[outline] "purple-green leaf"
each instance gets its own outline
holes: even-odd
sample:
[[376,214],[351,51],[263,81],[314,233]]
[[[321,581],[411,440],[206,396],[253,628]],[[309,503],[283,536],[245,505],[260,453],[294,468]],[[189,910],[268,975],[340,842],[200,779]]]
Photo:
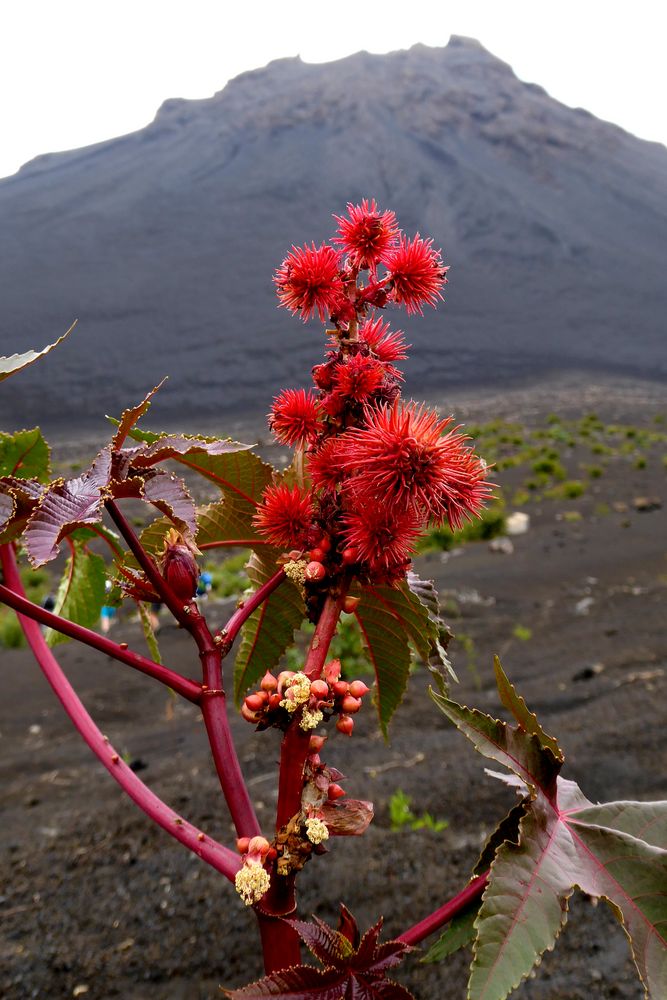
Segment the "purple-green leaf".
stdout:
[[530,712],[523,698],[519,696],[503,671],[499,658],[495,656],[494,661],[494,669],[497,686],[501,701],[507,710],[511,713],[521,729],[537,737],[541,745],[549,749],[559,761],[563,761],[563,754],[556,740],[544,732],[534,713]]
[[114,450],[120,449],[136,423],[149,409],[153,397],[162,386],[166,380],[165,378],[147,394],[143,400],[135,406],[127,409],[122,413],[120,421],[117,422],[117,430],[112,442]]
[[267,1000],[267,998],[280,998],[280,1000],[339,1000],[346,995],[344,991],[347,978],[346,973],[333,969],[319,970],[310,966],[296,966],[272,974],[254,983],[239,989],[224,991],[231,1000]]
[[50,450],[38,427],[30,430],[24,430],[11,434],[0,433],[0,477],[12,477],[18,479],[36,480],[43,483],[48,481],[50,470]]
[[96,523],[101,519],[101,510],[109,485],[111,469],[111,449],[108,445],[99,454],[90,468],[79,477],[65,482],[57,481],[50,486],[31,515],[24,534],[24,539],[30,562],[38,567],[58,555],[60,541],[75,528]]

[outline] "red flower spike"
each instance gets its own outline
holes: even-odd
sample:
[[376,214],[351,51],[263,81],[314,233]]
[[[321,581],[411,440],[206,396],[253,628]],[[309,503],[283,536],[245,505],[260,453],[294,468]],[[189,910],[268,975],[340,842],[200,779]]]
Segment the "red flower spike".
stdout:
[[333,378],[334,364],[330,362],[314,366],[312,370],[312,376],[316,386],[325,391],[329,390],[333,383]]
[[380,212],[374,199],[369,203],[365,198],[360,205],[347,204],[348,217],[333,216],[338,223],[338,236],[332,240],[341,246],[347,253],[351,264],[361,269],[374,269],[382,257],[397,242],[399,231],[394,212],[390,211]]
[[384,321],[382,317],[371,316],[359,327],[359,338],[366,343],[381,362],[388,363],[406,359],[409,345],[405,343],[402,331],[390,331],[389,323]]
[[[466,438],[455,430],[443,435],[443,431],[451,424],[451,418],[441,419],[437,413],[412,404],[396,404],[367,411],[366,427],[350,429],[339,441],[339,466],[350,474],[348,485],[354,492],[355,503],[368,523],[372,520],[372,510],[379,499],[384,506],[380,517],[385,516],[387,506],[406,512],[416,507],[424,516],[441,522],[446,518],[452,526],[460,526],[464,518],[478,514],[492,489],[486,481],[486,468],[466,444]],[[357,534],[353,530],[348,532],[349,542],[359,545]],[[403,526],[406,535],[415,536],[408,519]],[[359,548],[366,560],[369,549],[366,544]],[[361,530],[358,514],[353,521],[354,528]]]
[[374,501],[360,504],[359,509],[345,515],[345,539],[357,549],[358,560],[366,565],[372,576],[389,581],[404,571],[414,552],[415,541],[421,535],[424,521],[423,516],[413,508],[401,511]]
[[313,514],[312,496],[308,493],[303,493],[297,485],[290,488],[287,484],[281,483],[266,488],[253,520],[255,527],[272,545],[285,549],[305,547],[312,524]]
[[443,265],[440,251],[433,248],[431,239],[425,240],[417,233],[413,240],[408,240],[405,236],[401,236],[397,246],[388,250],[383,256],[382,262],[389,272],[389,280],[392,291],[389,298],[398,304],[404,305],[408,314],[423,313],[422,307],[425,303],[435,308],[438,298],[442,299],[441,290],[447,282],[446,275],[448,268]]
[[308,454],[308,471],[315,489],[333,493],[338,487],[341,477],[341,471],[338,465],[338,439],[334,437],[328,437],[317,450]]
[[328,314],[335,311],[345,291],[340,273],[340,252],[323,243],[318,249],[313,242],[312,247],[305,246],[301,248],[293,247],[274,277],[280,305],[290,310],[293,314],[300,313],[303,320],[308,321],[316,311],[321,321],[325,322]]
[[344,398],[358,402],[364,402],[381,387],[386,372],[380,361],[358,354],[336,365],[334,373],[334,391]]
[[286,389],[276,397],[269,416],[269,426],[278,442],[290,447],[303,447],[312,443],[316,440],[321,427],[319,420],[319,404],[313,391]]

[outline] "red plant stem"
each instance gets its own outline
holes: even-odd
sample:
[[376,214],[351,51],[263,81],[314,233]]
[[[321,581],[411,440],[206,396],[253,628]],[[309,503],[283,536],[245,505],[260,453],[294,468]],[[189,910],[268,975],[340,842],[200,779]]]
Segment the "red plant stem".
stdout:
[[183,626],[187,626],[187,613],[183,610],[187,605],[175,595],[173,591],[163,577],[153,559],[145,550],[135,532],[114,500],[109,499],[105,503],[106,508],[119,531],[126,541],[130,549],[155,591],[165,604],[176,620]]
[[224,655],[228,653],[238,633],[245,622],[252,614],[286,578],[285,571],[281,568],[255,592],[235,611],[226,624],[219,632],[224,641],[223,645]]
[[438,909],[402,934],[396,939],[410,945],[415,945],[447,923],[472,903],[481,897],[487,884],[489,871],[475,878],[458,894]]
[[[287,915],[296,911],[295,876],[293,872],[288,876],[273,875],[271,887],[256,911],[261,934],[265,968],[268,973],[300,963],[300,940],[295,931],[276,917]],[[300,810],[303,787],[303,774],[310,741],[310,732],[302,730],[295,718],[282,738],[276,825],[277,832]],[[340,615],[344,593],[327,598],[310,645],[303,672],[312,679],[320,676]]]
[[215,766],[228,807],[239,836],[260,836],[261,830],[241,770],[229,727],[221,668],[222,649],[217,646],[203,616],[194,601],[185,604],[177,598],[160,573],[153,559],[147,554],[135,533],[114,501],[105,502],[109,513],[150,582],[179,623],[191,634],[196,642],[202,664],[203,678],[201,698],[202,712]]
[[131,650],[126,649],[104,636],[50,612],[5,586],[0,584],[0,602],[8,606],[39,623],[94,648],[143,673],[165,684],[192,703],[199,703],[202,691],[201,685],[190,679]]
[[223,547],[255,547],[261,545],[270,546],[270,542],[253,538],[246,539],[236,539],[215,541],[198,544],[198,548],[202,551]]
[[[33,653],[47,680],[79,733],[114,779],[148,817],[231,881],[240,866],[240,860],[235,852],[213,840],[177,814],[149,789],[133,772],[97,727],[66,678],[61,668],[45,641],[38,623],[31,618],[18,613],[19,621]],[[0,558],[5,581],[14,593],[23,596],[23,589],[11,545],[1,545]]]

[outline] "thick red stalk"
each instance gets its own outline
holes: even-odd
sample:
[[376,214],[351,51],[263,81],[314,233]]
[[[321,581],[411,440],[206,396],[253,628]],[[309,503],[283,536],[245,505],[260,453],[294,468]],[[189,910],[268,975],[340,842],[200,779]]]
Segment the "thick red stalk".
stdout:
[[[241,862],[235,852],[213,840],[177,814],[151,791],[133,772],[97,727],[74,691],[45,641],[38,622],[19,613],[18,619],[33,653],[47,680],[76,728],[90,748],[120,786],[146,814],[173,837],[232,881]],[[5,581],[14,593],[23,596],[23,589],[11,546],[3,544],[0,548],[0,558]]]
[[[273,874],[271,887],[257,912],[262,940],[265,968],[268,973],[300,963],[300,941],[298,935],[285,923],[275,919],[276,915],[286,915],[296,911],[295,874],[280,876]],[[301,809],[304,770],[311,734],[301,729],[295,719],[282,737],[276,827],[277,832]],[[327,597],[306,657],[304,671],[312,680],[320,676],[339,619],[344,594]]]
[[414,925],[396,939],[406,944],[414,946],[447,923],[472,903],[481,897],[487,884],[489,872],[487,872],[472,880],[465,888],[449,901],[418,923]]
[[106,503],[109,513],[150,582],[179,623],[191,634],[196,642],[202,664],[203,680],[201,695],[202,712],[216,769],[229,810],[239,836],[260,836],[261,830],[241,770],[229,727],[221,668],[222,649],[217,646],[203,616],[194,601],[185,604],[177,598],[162,576],[152,558],[147,554],[135,533],[114,501],[110,500]]
[[7,587],[0,584],[0,601],[8,606],[41,624],[92,647],[109,656],[165,684],[191,702],[198,703],[201,697],[202,689],[200,684],[131,650],[122,647],[108,638],[82,626],[49,612]]

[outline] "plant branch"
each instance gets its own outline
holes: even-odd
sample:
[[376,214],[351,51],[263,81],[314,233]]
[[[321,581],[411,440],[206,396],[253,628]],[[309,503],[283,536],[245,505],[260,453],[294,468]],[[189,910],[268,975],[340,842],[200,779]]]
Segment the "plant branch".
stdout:
[[286,578],[284,569],[280,568],[277,572],[256,591],[234,612],[224,627],[218,631],[223,640],[222,645],[223,655],[227,655],[238,633],[245,622],[252,614]]
[[122,646],[92,630],[54,614],[35,604],[6,586],[0,584],[0,601],[20,613],[43,625],[71,638],[79,641],[165,684],[192,703],[199,703],[202,691],[201,685],[156,662]]
[[[116,781],[145,814],[181,843],[232,881],[241,862],[236,853],[206,835],[176,813],[152,792],[133,772],[100,731],[77,696],[47,644],[36,621],[22,614],[18,614],[19,621],[34,655],[47,680],[76,728],[95,755]],[[23,589],[11,545],[1,545],[0,556],[4,577],[10,590],[23,597]]]
[[470,881],[468,885],[454,897],[438,909],[418,923],[414,925],[396,939],[412,946],[415,945],[447,923],[474,902],[481,897],[487,884],[489,873],[487,872]]
[[215,541],[204,543],[198,543],[198,548],[203,551],[224,547],[247,547],[254,548],[258,546],[270,546],[271,542],[252,538],[245,539],[236,539]]
[[177,597],[160,572],[154,560],[145,550],[135,532],[114,500],[110,499],[104,502],[111,517],[152,586],[177,621],[187,628],[188,620],[188,615],[184,610],[184,602]]

